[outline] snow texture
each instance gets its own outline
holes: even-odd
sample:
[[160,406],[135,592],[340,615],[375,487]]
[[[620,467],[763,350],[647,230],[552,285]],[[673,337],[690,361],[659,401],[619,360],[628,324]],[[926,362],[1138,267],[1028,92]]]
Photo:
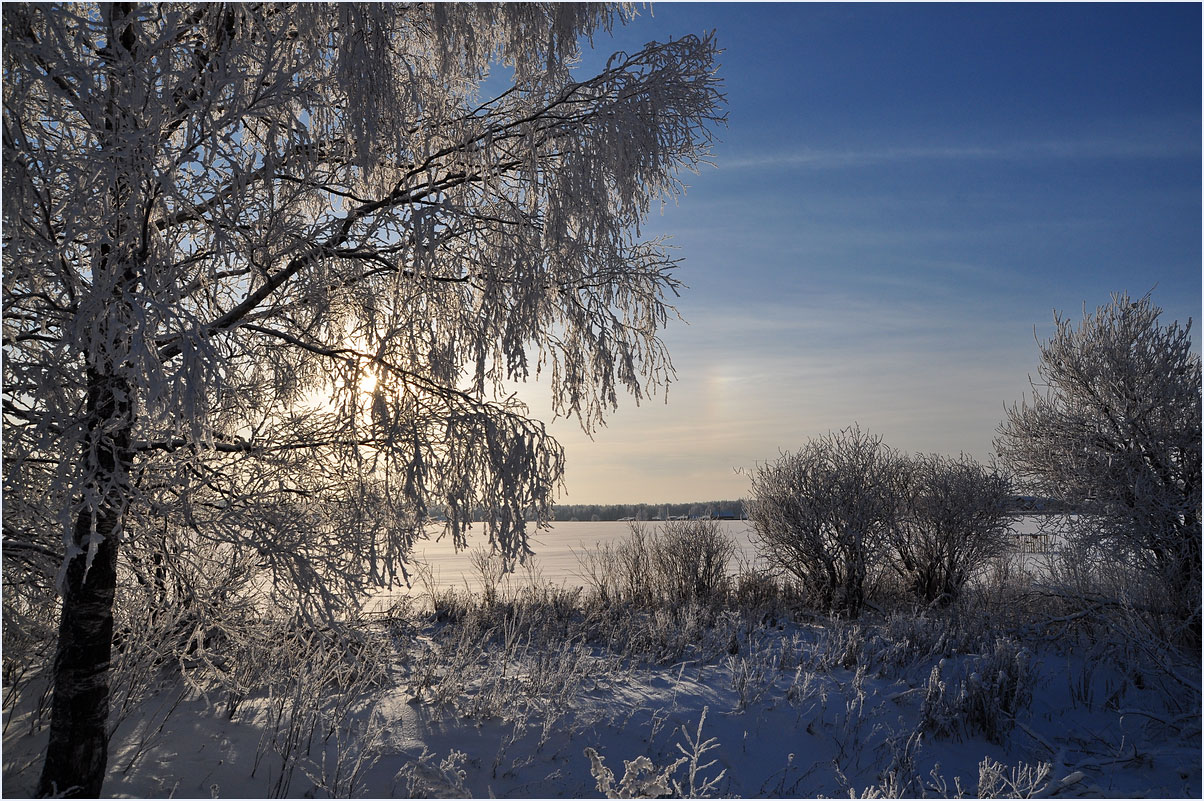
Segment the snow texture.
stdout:
[[[386,615],[336,633],[269,625],[240,652],[228,648],[225,680],[201,667],[163,667],[153,691],[116,718],[106,794],[143,797],[386,796],[434,797],[725,796],[1025,796],[1200,797],[1200,669],[1140,660],[1084,629],[1059,624],[1016,626],[1014,617],[965,604],[938,614],[899,614],[851,622],[771,611],[762,614],[693,605],[647,609],[592,606],[580,591],[506,581],[492,602],[447,591],[428,610],[406,601]],[[45,738],[37,689],[27,688],[4,714],[4,783],[8,797],[31,793]]]

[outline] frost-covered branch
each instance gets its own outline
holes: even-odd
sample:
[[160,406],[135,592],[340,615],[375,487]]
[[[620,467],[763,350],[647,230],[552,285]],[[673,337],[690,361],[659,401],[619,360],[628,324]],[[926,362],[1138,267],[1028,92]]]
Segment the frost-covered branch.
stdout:
[[[337,610],[373,583],[392,580],[432,504],[447,509],[449,531],[459,545],[478,513],[498,551],[515,558],[527,550],[527,518],[546,522],[563,472],[563,451],[508,390],[510,381],[548,376],[555,413],[574,416],[591,431],[626,391],[638,400],[665,389],[674,372],[661,338],[679,284],[665,244],[640,237],[647,214],[682,191],[680,172],[707,162],[714,127],[723,121],[713,36],[689,36],[615,56],[600,74],[580,81],[570,73],[582,39],[609,27],[627,12],[605,4],[199,4],[11,5],[4,8],[4,509],[63,542],[62,588],[68,639],[78,639],[79,677],[108,661],[105,638],[122,548],[160,547],[159,523],[175,549],[231,558],[262,552],[278,595],[305,610]],[[514,68],[513,87],[484,100],[478,91],[496,62]],[[93,705],[75,729],[97,730],[104,711]],[[50,740],[64,747],[69,733],[56,723]],[[58,687],[55,700],[69,705],[70,687]]]

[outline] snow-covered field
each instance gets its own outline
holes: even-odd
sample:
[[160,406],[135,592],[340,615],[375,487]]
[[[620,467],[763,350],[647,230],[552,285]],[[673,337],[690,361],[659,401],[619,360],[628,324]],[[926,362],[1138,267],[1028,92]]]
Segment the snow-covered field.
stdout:
[[[863,795],[1201,797],[1200,676],[1198,661],[1181,660],[1134,634],[1109,631],[1033,603],[1016,585],[980,590],[973,600],[939,613],[873,614],[857,623],[814,617],[750,585],[721,608],[686,604],[637,609],[599,604],[579,591],[507,580],[497,587],[491,601],[445,591],[426,612],[416,598],[337,635],[264,622],[236,643],[210,643],[189,654],[182,674],[174,661],[131,674],[157,677],[151,688],[136,680],[118,687],[106,794],[143,797],[388,796],[559,797],[629,795],[802,797]],[[4,795],[11,798],[32,792],[46,735],[36,687],[29,686],[4,716]]]

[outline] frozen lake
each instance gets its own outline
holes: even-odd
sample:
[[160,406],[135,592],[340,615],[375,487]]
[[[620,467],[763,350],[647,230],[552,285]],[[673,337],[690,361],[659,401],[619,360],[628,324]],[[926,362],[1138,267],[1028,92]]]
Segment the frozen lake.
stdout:
[[[529,538],[529,544],[535,555],[529,562],[529,567],[519,566],[514,576],[516,580],[526,581],[532,569],[539,579],[556,585],[577,586],[583,584],[578,554],[595,549],[602,545],[627,539],[631,523],[622,521],[599,522],[556,522],[552,528],[534,532]],[[482,524],[475,524],[469,539],[469,551],[455,552],[449,537],[439,541],[428,540],[417,543],[414,549],[411,563],[429,568],[434,585],[438,588],[462,588],[479,589],[479,582],[469,558],[473,548],[489,548]],[[755,549],[749,537],[753,527],[746,521],[716,521],[722,531],[734,541],[741,556],[750,560],[755,558]],[[663,523],[652,521],[644,524],[651,529]],[[411,568],[411,580],[418,585],[417,573]],[[422,586],[415,586],[414,592],[422,592]]]
[[[556,585],[577,586],[584,584],[578,555],[601,545],[625,540],[630,535],[630,523],[621,521],[599,522],[556,522],[551,528],[536,532],[529,541],[535,555],[531,561],[530,569],[520,566],[511,580],[525,583],[533,573],[539,580]],[[480,580],[470,561],[470,551],[475,548],[489,548],[482,525],[476,524],[469,539],[469,551],[455,552],[450,539],[421,541],[415,546],[410,565],[411,580],[414,586],[410,592],[421,593],[426,589],[418,574],[424,567],[429,568],[431,583],[437,589],[454,588],[480,590]],[[716,521],[720,527],[736,544],[738,559],[752,563],[756,562],[756,550],[751,538],[754,532],[750,521]],[[1029,533],[1037,531],[1037,518],[1020,517],[1012,529],[1018,533]],[[392,595],[406,593],[405,587],[381,595],[382,602]],[[651,521],[644,525],[651,528],[664,524]],[[740,567],[737,561],[730,565],[733,571]]]

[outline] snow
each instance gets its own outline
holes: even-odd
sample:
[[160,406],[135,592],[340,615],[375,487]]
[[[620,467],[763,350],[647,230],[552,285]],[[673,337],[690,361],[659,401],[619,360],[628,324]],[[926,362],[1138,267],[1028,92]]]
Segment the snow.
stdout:
[[[229,696],[198,680],[195,688],[166,671],[162,685],[121,722],[113,738],[105,793],[120,797],[413,796],[446,797],[571,797],[599,795],[599,776],[615,790],[658,787],[682,796],[708,786],[712,795],[805,797],[891,794],[895,795],[1020,794],[1029,781],[1042,796],[1201,797],[1200,669],[1167,671],[1132,656],[1126,662],[1105,642],[1029,633],[1024,642],[1003,629],[1001,616],[970,606],[956,614],[891,616],[851,623],[806,616],[756,618],[730,611],[572,612],[551,605],[555,591],[532,590],[449,620],[415,612],[368,624],[376,636],[341,660],[343,644],[281,647],[294,661],[291,669],[262,677],[229,719]],[[25,692],[4,720],[4,795],[31,793],[47,732],[33,723],[37,692]],[[612,627],[613,637],[590,636],[590,628]]]

